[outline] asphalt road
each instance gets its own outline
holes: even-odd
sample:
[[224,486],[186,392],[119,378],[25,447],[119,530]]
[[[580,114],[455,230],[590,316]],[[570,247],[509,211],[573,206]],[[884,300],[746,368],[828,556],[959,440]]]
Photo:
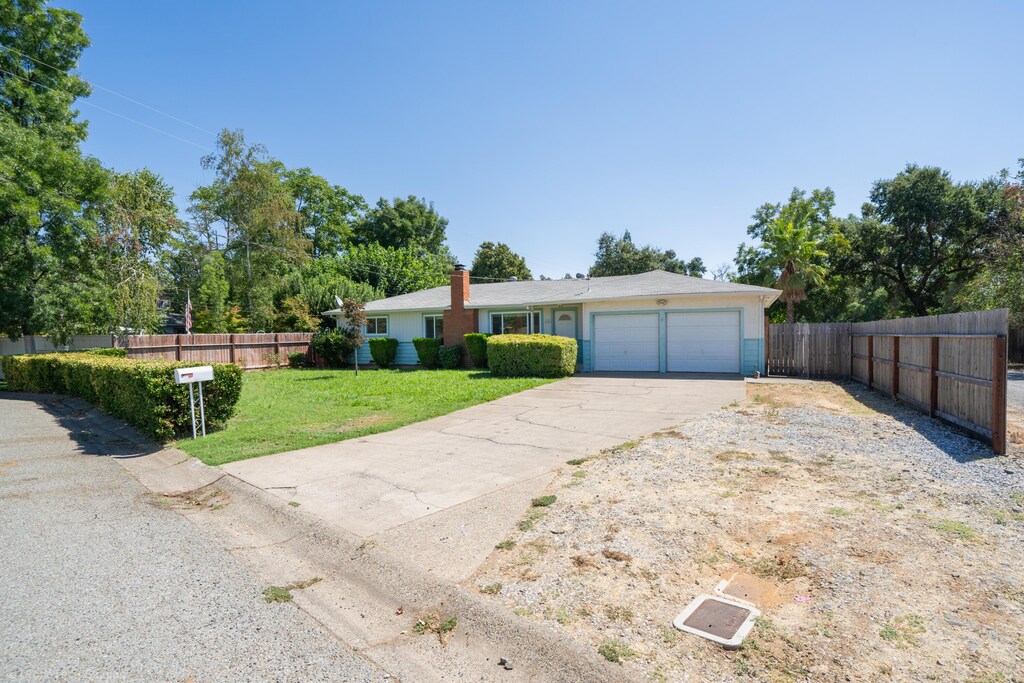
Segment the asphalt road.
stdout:
[[1008,371],[1007,394],[1007,399],[1008,405],[1016,408],[1017,410],[1024,411],[1024,369],[1012,369]]
[[213,544],[187,520],[158,501],[111,458],[92,454],[98,451],[95,434],[63,428],[74,421],[66,408],[39,402],[11,399],[0,398],[0,680],[144,681],[389,681],[388,676],[332,637],[292,604],[267,604],[262,597],[263,588],[229,554]]

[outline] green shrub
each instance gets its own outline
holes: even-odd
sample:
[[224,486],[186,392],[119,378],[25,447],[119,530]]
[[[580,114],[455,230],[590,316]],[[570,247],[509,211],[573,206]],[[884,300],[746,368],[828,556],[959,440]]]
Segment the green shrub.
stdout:
[[441,347],[439,351],[439,362],[442,369],[457,369],[461,367],[464,353],[464,347],[460,344]]
[[439,365],[439,356],[441,345],[441,339],[425,338],[420,337],[412,339],[420,364],[427,369],[436,369]]
[[394,365],[397,354],[398,346],[398,340],[393,338],[379,337],[368,339],[369,347],[372,359],[378,368],[385,369],[392,367]]
[[328,367],[344,367],[347,363],[349,358],[355,350],[352,340],[339,329],[323,329],[314,334],[310,341],[310,345]]
[[571,376],[575,370],[577,355],[577,343],[575,339],[557,336],[536,334],[534,335],[496,335],[487,340],[488,365],[493,375],[504,377],[562,377]]
[[289,367],[293,369],[300,369],[307,366],[307,352],[292,352],[287,354]]
[[[131,424],[153,437],[164,440],[188,433],[191,428],[188,386],[174,384],[173,369],[194,366],[192,362],[144,361],[82,353],[57,353],[3,357],[0,361],[10,390],[66,394],[87,400],[106,412]],[[239,366],[228,363],[214,363],[214,380],[203,384],[206,421],[213,425],[224,423],[232,414],[241,392],[242,371]]]
[[116,347],[107,347],[103,348],[91,348],[72,351],[70,353],[83,353],[92,355],[123,358],[127,356],[127,349]]
[[466,350],[475,368],[487,368],[488,364],[487,357],[487,338],[492,335],[484,333],[469,333],[464,335]]

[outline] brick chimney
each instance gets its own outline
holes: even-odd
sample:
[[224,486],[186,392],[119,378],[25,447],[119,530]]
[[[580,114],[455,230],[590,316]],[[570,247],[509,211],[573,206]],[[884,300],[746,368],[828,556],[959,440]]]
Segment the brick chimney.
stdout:
[[[470,301],[470,272],[461,264],[456,264],[450,275],[450,290],[451,308],[443,314],[444,326],[443,343],[447,346],[457,344],[464,344],[464,334],[478,331],[478,309],[467,310],[464,305]],[[468,354],[464,354],[464,365],[468,366],[469,361]]]

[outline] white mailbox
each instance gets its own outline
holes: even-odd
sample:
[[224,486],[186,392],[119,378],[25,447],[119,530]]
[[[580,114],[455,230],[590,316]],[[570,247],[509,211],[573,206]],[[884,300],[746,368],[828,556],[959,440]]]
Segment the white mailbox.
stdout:
[[205,422],[205,412],[203,396],[202,382],[213,380],[214,376],[212,366],[198,366],[190,368],[180,368],[174,370],[174,379],[176,384],[189,384],[189,389],[193,436],[195,440],[197,433],[195,414],[195,405],[193,384],[197,384],[199,389],[200,419],[203,437],[206,437]]
[[213,379],[213,370],[212,366],[199,366],[190,368],[180,368],[174,370],[174,378],[176,384],[185,384],[197,382],[209,381]]

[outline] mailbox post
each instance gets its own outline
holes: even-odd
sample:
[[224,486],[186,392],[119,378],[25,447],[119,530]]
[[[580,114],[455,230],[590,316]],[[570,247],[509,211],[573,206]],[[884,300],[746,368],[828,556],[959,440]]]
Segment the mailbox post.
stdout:
[[204,437],[206,437],[202,382],[214,379],[212,366],[200,366],[189,368],[174,369],[175,384],[189,384],[189,389],[193,439],[197,438],[197,432],[195,414],[195,403],[193,389],[193,384],[198,384],[201,429]]

